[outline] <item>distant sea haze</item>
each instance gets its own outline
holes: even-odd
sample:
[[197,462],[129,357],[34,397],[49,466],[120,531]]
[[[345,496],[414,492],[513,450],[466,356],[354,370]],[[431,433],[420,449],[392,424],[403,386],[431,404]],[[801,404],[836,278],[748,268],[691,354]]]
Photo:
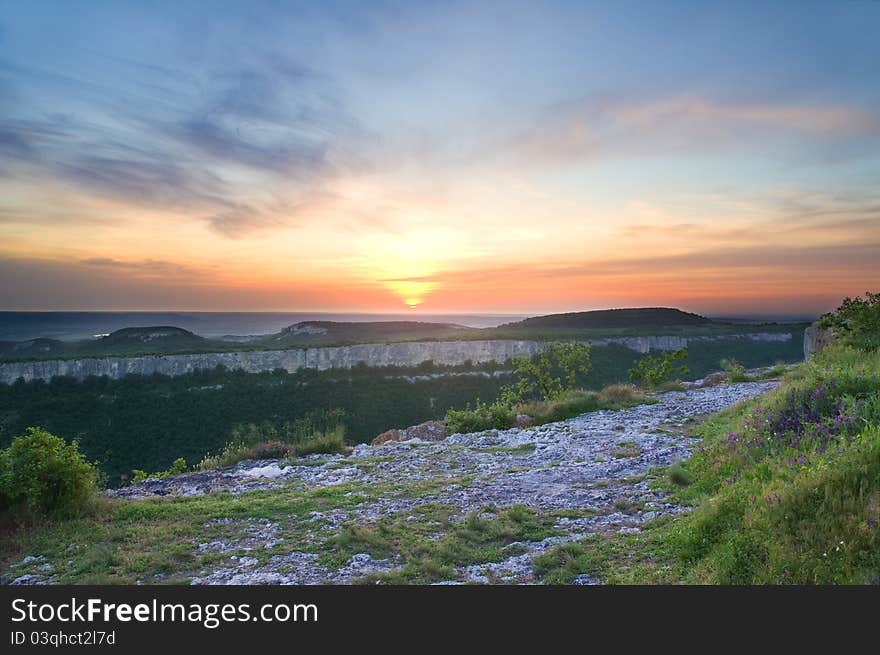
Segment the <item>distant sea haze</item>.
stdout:
[[276,333],[285,327],[303,321],[328,321],[351,322],[382,321],[416,321],[458,324],[471,327],[491,327],[525,318],[525,315],[387,314],[269,312],[7,312],[0,312],[0,341],[20,341],[42,337],[63,340],[78,340],[105,334],[127,327],[173,326],[185,329],[205,337],[219,337],[227,335],[259,335]]

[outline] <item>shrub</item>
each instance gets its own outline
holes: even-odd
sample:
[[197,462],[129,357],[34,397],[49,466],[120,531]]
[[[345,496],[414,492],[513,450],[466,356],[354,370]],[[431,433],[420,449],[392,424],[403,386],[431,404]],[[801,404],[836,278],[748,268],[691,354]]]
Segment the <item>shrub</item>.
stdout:
[[345,431],[343,426],[339,425],[332,430],[325,432],[317,432],[299,443],[293,445],[295,456],[302,456],[321,453],[324,454],[343,453],[348,450],[344,440]]
[[133,469],[131,483],[135,484],[151,478],[164,478],[179,475],[186,472],[187,468],[186,461],[182,458],[178,458],[173,461],[171,466],[166,470],[153,473],[147,473],[143,470],[137,469]]
[[835,312],[824,315],[820,320],[820,326],[831,329],[844,344],[867,350],[874,350],[880,348],[880,293],[865,292],[867,297],[845,298]]
[[552,400],[533,401],[516,406],[516,413],[526,414],[532,417],[536,425],[551,422],[563,420],[577,416],[581,414],[602,409],[602,403],[598,393],[592,391],[578,390],[569,390]]
[[471,410],[470,406],[463,410],[448,409],[445,420],[447,429],[451,433],[463,433],[478,432],[490,429],[506,430],[513,426],[516,414],[505,402],[498,400],[490,406],[477,400],[475,408]]
[[62,439],[40,428],[30,427],[23,436],[16,437],[8,448],[0,451],[0,508],[17,512],[67,517],[80,514],[89,509],[98,486],[99,474],[96,466],[87,462],[79,451],[77,442],[67,443]]
[[656,355],[647,355],[638,362],[635,368],[630,369],[629,374],[634,381],[640,381],[647,389],[654,389],[674,377],[679,377],[688,373],[689,369],[683,365],[675,367],[675,363],[687,358],[687,351],[682,349],[669,353],[663,353]]
[[749,379],[745,372],[745,367],[734,358],[725,358],[720,361],[721,369],[726,373],[728,381],[733,382],[741,382]]
[[670,481],[674,484],[680,486],[688,486],[694,482],[694,476],[679,463],[676,463],[668,468],[667,473]]
[[591,346],[579,343],[551,342],[545,351],[532,357],[517,357],[512,359],[516,381],[514,385],[505,389],[503,395],[504,400],[508,405],[534,398],[552,400],[564,392],[575,387],[578,374],[587,374],[591,368]]
[[644,394],[634,385],[623,383],[609,385],[603,388],[599,394],[601,399],[607,404],[621,406],[642,402],[645,398]]

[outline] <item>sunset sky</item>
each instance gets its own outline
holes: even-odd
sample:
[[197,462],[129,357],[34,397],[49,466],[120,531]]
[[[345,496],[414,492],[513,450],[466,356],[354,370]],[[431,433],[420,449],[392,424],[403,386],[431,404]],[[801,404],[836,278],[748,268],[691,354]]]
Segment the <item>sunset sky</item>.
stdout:
[[807,315],[829,310],[844,296],[880,288],[880,2],[804,2],[790,2],[151,2],[0,2],[0,309],[116,309],[369,311],[538,313],[627,306],[673,306],[709,314]]

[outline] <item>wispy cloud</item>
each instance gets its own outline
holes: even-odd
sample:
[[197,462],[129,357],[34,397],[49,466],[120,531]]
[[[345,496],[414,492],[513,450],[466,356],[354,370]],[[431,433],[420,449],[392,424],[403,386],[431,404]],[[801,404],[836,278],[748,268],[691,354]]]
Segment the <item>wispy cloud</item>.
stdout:
[[880,137],[880,115],[851,106],[723,103],[699,96],[684,95],[636,100],[589,98],[551,107],[535,118],[533,125],[520,131],[500,146],[502,151],[518,155],[534,163],[654,153],[688,151],[697,152],[722,145],[765,140],[793,133],[804,133],[823,138]]
[[118,269],[135,273],[140,273],[154,276],[159,275],[174,275],[195,276],[203,273],[199,270],[188,265],[167,261],[150,259],[137,261],[123,260],[107,257],[93,257],[80,260],[81,264],[91,267]]
[[[336,96],[332,80],[299,64],[282,54],[271,52],[206,74],[198,93],[182,87],[180,81],[159,66],[152,86],[141,91],[149,100],[120,106],[117,98],[109,98],[104,105],[88,91],[93,120],[69,114],[46,114],[25,120],[0,111],[0,167],[9,175],[29,180],[65,181],[86,192],[150,207],[186,211],[189,216],[201,215],[215,233],[237,239],[252,229],[286,225],[285,220],[303,212],[271,213],[279,202],[293,207],[311,202],[334,176],[367,167],[367,160],[355,151],[356,144],[370,138]],[[27,97],[26,69],[12,69],[17,83],[16,94]],[[166,99],[182,92],[193,97],[169,107]],[[123,67],[138,68],[137,63],[122,61]]]

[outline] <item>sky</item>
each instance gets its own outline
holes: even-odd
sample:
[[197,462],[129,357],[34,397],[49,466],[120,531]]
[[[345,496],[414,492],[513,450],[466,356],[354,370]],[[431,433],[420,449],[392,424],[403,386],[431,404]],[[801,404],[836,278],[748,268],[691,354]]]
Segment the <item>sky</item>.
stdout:
[[712,315],[815,315],[838,306],[840,299],[880,287],[880,2],[491,2],[27,2],[0,0],[0,310],[407,311],[414,316],[455,312],[532,314],[617,307],[670,306]]

